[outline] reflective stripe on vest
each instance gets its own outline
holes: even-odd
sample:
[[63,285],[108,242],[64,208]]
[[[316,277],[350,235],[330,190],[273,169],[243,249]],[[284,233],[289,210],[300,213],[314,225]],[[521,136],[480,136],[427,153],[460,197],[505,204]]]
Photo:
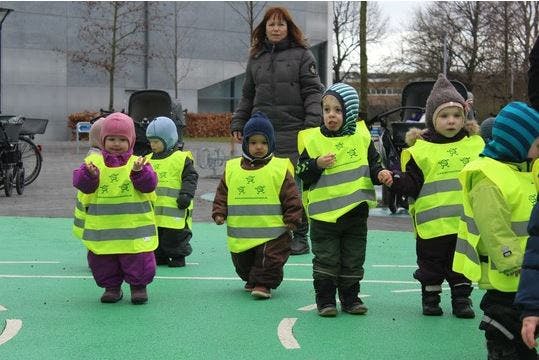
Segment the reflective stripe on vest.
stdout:
[[[148,159],[158,176],[158,184],[155,191],[157,196],[154,206],[155,217],[157,226],[162,227],[176,229],[182,229],[186,227],[186,220],[189,226],[191,217],[187,218],[190,212],[185,209],[178,209],[177,201],[182,185],[182,174],[185,164],[186,158],[192,159],[191,153],[187,151],[175,151],[167,157],[162,159],[153,159],[153,153],[148,155]],[[192,211],[193,207],[193,201],[191,201],[187,209]]]
[[225,180],[228,190],[227,204],[228,208],[227,223],[228,247],[231,252],[237,253],[242,252],[274,239],[285,233],[287,229],[283,221],[282,211],[279,194],[287,172],[290,168],[290,160],[273,157],[265,166],[255,170],[246,170],[241,168],[241,158],[237,158],[227,161],[225,171]]
[[497,270],[495,262],[484,254],[478,254],[481,238],[477,225],[475,224],[473,211],[468,194],[471,189],[471,184],[476,173],[482,173],[499,188],[511,211],[511,227],[517,237],[522,249],[526,247],[527,237],[527,224],[534,203],[533,199],[536,192],[531,173],[518,171],[509,165],[497,161],[487,157],[482,157],[468,164],[460,174],[459,179],[463,187],[463,204],[464,214],[460,220],[457,240],[453,263],[453,270],[463,274],[472,281],[477,281],[482,288],[492,288],[506,292],[515,292],[518,288],[519,276],[507,276]]
[[415,230],[422,239],[429,239],[455,233],[458,229],[459,219],[462,214],[462,195],[461,186],[458,180],[458,176],[463,167],[470,161],[477,159],[484,146],[484,142],[480,136],[474,135],[452,143],[440,144],[419,140],[411,147],[403,150],[401,157],[401,168],[406,170],[406,165],[412,157],[423,173],[424,183],[418,197],[412,203],[410,213],[414,220]]
[[373,184],[370,178],[370,171],[368,161],[368,149],[371,142],[371,136],[363,121],[358,121],[355,134],[339,137],[324,137],[320,131],[314,132],[309,129],[305,130],[308,136],[304,136],[305,148],[312,159],[331,153],[335,153],[336,161],[332,167],[324,169],[318,181],[310,187],[307,196],[307,211],[310,218],[327,222],[336,222],[338,218],[365,201],[370,207],[376,206],[376,197]]
[[143,194],[135,189],[129,177],[133,164],[137,157],[133,155],[124,166],[110,168],[105,165],[102,157],[93,163],[100,171],[99,188],[88,197],[88,204],[83,235],[83,242],[89,250],[96,254],[138,253],[152,251],[157,247],[157,232],[153,208],[150,201],[155,194]]
[[[86,209],[88,202],[89,195],[85,194],[81,191],[77,191],[76,200],[74,211],[74,218],[72,230],[73,235],[78,238],[82,240],[82,235],[84,230],[84,226],[86,215]],[[101,153],[93,152],[85,158],[84,161],[87,165],[91,162],[94,163],[96,158],[102,157]]]

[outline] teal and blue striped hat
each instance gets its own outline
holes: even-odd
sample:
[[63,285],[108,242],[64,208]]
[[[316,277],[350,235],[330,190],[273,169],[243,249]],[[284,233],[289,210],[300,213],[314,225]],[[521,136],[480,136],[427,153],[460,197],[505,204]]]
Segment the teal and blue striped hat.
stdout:
[[503,108],[495,118],[492,128],[492,139],[485,147],[481,155],[496,159],[501,161],[516,162],[526,162],[529,149],[539,135],[539,112],[524,102],[511,102]]
[[335,83],[326,90],[323,96],[331,95],[338,99],[343,110],[343,125],[339,131],[339,135],[350,135],[355,133],[356,126],[356,122],[358,119],[359,107],[360,103],[358,93],[352,86],[342,83]]

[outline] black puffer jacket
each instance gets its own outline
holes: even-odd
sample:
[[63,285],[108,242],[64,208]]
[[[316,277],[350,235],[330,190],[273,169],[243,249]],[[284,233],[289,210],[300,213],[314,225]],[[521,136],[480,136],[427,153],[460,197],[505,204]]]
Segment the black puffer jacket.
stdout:
[[536,40],[529,57],[530,64],[529,73],[528,86],[528,90],[529,100],[532,106],[539,111],[539,36]]
[[272,123],[275,131],[276,155],[290,158],[295,165],[298,159],[297,146],[297,133],[302,129],[320,126],[322,121],[321,108],[321,99],[323,87],[318,76],[318,67],[311,51],[295,44],[286,39],[274,46],[267,42],[262,50],[248,60],[242,98],[233,116],[231,127],[231,131],[241,131],[253,112],[260,111],[266,114]]

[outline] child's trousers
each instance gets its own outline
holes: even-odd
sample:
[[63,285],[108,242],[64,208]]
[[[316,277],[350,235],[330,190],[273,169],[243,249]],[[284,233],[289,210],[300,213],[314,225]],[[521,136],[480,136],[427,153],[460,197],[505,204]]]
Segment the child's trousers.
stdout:
[[239,253],[231,253],[232,261],[235,267],[236,272],[241,279],[254,286],[260,285],[271,289],[275,289],[279,286],[283,279],[283,268],[290,255],[291,235],[288,231],[279,237],[243,252]]
[[113,288],[120,287],[123,281],[135,286],[145,286],[152,282],[156,271],[156,264],[155,257],[153,252],[148,252],[133,254],[124,254],[98,255],[88,251],[87,257],[89,265],[92,271],[93,276],[98,286],[104,288]]
[[190,244],[190,241],[192,237],[192,232],[187,226],[183,229],[175,229],[158,227],[158,233],[159,243],[158,247],[155,251],[155,256],[158,258],[172,258],[189,256],[192,252],[192,248]]

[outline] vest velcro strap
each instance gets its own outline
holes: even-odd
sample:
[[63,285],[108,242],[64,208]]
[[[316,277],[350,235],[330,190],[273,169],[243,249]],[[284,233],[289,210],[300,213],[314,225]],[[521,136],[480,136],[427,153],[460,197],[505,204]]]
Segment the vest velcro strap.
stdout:
[[442,218],[459,217],[463,213],[463,209],[462,205],[458,204],[456,205],[438,206],[434,208],[424,211],[416,213],[416,224],[419,225],[424,223]]
[[154,209],[155,215],[157,216],[159,215],[177,218],[181,218],[185,217],[186,213],[186,210],[184,209],[173,208],[173,207],[156,206]]
[[90,204],[87,213],[90,215],[94,215],[98,216],[103,215],[110,215],[133,214],[141,214],[153,211],[149,202],[145,201],[145,202],[122,203],[120,204]]
[[164,196],[176,198],[180,195],[179,194],[180,190],[178,189],[167,187],[157,187],[155,190],[156,195],[160,196]]
[[470,244],[468,241],[459,237],[457,240],[455,248],[455,252],[460,253],[467,257],[468,259],[476,264],[480,265],[480,259],[476,251]]
[[267,238],[272,239],[276,238],[280,236],[287,231],[287,227],[261,227],[245,228],[233,227],[227,226],[227,235],[230,237],[237,238],[242,239],[240,238],[248,239]]
[[364,165],[357,168],[340,172],[332,174],[327,174],[323,172],[319,179],[311,188],[311,190],[318,189],[330,186],[334,186],[355,181],[360,178],[370,176],[370,171],[368,165]]
[[314,215],[332,211],[340,209],[345,207],[354,203],[358,203],[364,201],[376,201],[376,195],[374,190],[368,190],[360,189],[353,193],[348,195],[332,199],[325,200],[309,204],[308,208],[308,212],[310,215]]
[[251,205],[228,205],[228,216],[252,216],[275,215],[282,215],[282,209],[280,204],[265,205],[261,204],[255,204]]
[[89,241],[110,241],[115,239],[122,240],[133,240],[148,237],[156,236],[156,230],[155,225],[148,225],[139,227],[126,229],[107,229],[103,230],[85,229],[83,235],[83,239]]
[[443,192],[456,191],[461,191],[462,188],[458,179],[445,179],[447,180],[442,180],[425,183],[424,184],[420,192],[418,197],[421,197],[435,194]]

